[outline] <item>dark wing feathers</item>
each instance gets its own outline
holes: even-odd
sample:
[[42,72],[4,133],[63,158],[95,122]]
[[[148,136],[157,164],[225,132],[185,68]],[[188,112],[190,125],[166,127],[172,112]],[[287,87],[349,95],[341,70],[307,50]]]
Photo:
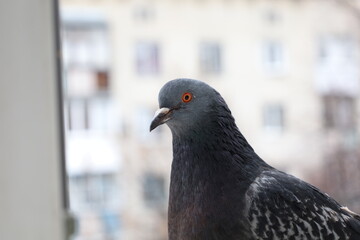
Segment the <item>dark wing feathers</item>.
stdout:
[[251,230],[257,239],[324,239],[328,240],[335,239],[360,239],[360,217],[346,208],[343,207],[327,195],[321,192],[313,186],[285,173],[275,170],[263,172],[250,186],[246,194],[246,215],[250,223]]
[[342,207],[341,209],[346,215],[350,215],[347,220],[350,225],[356,232],[360,234],[360,215],[357,214],[353,212],[346,207]]

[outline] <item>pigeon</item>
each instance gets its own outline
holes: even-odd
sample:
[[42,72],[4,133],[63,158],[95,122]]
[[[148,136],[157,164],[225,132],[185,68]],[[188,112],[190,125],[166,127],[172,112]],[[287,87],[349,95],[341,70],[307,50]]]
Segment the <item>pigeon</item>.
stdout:
[[229,108],[221,95],[209,85],[201,81],[189,79],[176,79],[166,83],[160,91],[158,100],[160,108],[155,114],[150,126],[150,131],[162,124],[166,123],[170,129],[172,134],[173,159],[171,167],[171,172],[168,214],[168,228],[169,240],[233,240],[282,239],[307,240],[321,239],[332,240],[338,239],[345,240],[360,240],[360,216],[341,205],[333,199],[315,187],[293,176],[278,170],[269,165],[258,156],[239,130]]

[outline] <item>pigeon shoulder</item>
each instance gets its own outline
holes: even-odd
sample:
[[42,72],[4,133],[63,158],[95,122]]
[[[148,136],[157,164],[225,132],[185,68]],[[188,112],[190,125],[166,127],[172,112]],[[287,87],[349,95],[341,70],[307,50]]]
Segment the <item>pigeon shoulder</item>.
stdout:
[[313,186],[295,177],[274,169],[263,171],[250,185],[245,195],[245,215],[248,220],[251,230],[256,239],[349,239],[351,240],[360,239],[360,216],[343,207],[333,199]]

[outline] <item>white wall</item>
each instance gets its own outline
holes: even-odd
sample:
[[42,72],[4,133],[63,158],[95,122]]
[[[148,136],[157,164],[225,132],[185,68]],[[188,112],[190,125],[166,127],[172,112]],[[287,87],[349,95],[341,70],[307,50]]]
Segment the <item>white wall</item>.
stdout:
[[0,239],[7,240],[56,240],[65,239],[63,228],[64,208],[61,178],[61,143],[58,93],[57,84],[58,78],[57,74],[55,37],[54,10],[55,1],[35,0],[13,0],[9,1],[0,1]]

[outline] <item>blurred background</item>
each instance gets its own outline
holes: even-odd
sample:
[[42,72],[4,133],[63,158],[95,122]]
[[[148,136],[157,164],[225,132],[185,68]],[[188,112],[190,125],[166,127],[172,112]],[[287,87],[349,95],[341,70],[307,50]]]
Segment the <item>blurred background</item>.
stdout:
[[65,96],[66,154],[69,183],[70,208],[79,222],[75,240],[167,240],[167,205],[171,156],[171,133],[165,125],[149,134],[149,125],[157,106],[157,94],[162,85],[171,79],[187,77],[205,81],[218,90],[230,106],[240,129],[259,155],[273,166],[306,180],[329,194],[355,212],[360,212],[360,160],[359,143],[360,17],[360,0],[170,0],[61,0],[60,5],[63,66],[63,83]]

